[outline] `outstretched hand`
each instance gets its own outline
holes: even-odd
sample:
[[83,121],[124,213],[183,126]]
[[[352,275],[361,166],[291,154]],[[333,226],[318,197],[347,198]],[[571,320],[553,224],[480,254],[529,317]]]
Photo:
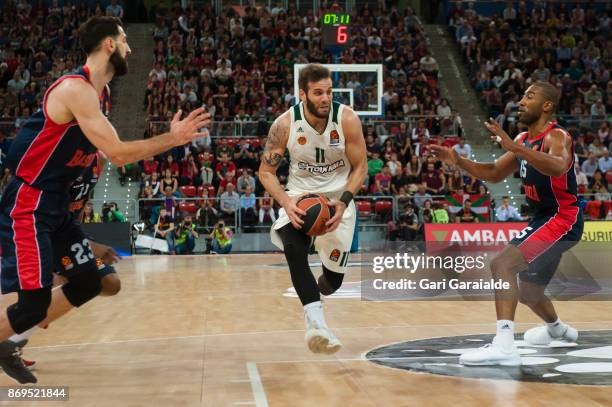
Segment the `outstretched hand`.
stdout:
[[518,144],[511,139],[510,137],[494,119],[489,118],[489,120],[484,122],[485,126],[493,135],[491,138],[492,141],[499,143],[502,148],[507,151],[514,151]]
[[456,165],[459,159],[459,155],[456,150],[440,145],[432,144],[428,146],[432,151],[434,156],[438,158],[442,161],[448,164],[452,165]]
[[210,125],[211,121],[210,113],[207,112],[201,107],[194,110],[181,120],[182,110],[179,109],[173,118],[170,127],[170,133],[176,138],[176,145],[181,145],[192,141],[193,139],[205,136],[209,132],[200,132],[201,129]]

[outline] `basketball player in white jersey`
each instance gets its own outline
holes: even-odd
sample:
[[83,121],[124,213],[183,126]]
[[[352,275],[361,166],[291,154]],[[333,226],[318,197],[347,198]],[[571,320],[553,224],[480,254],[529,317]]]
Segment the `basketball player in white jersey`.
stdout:
[[[294,287],[304,307],[306,326],[306,340],[311,351],[317,353],[336,353],[342,345],[329,329],[325,321],[320,294],[330,295],[341,286],[355,229],[356,212],[353,197],[359,190],[367,174],[366,148],[360,120],[353,110],[332,100],[332,83],[330,71],[321,65],[309,64],[299,72],[299,94],[301,102],[277,118],[270,129],[259,171],[260,181],[273,198],[282,205],[278,218],[272,226],[271,234],[272,242],[284,251]],[[311,238],[300,230],[305,212],[296,206],[297,199],[307,193],[320,193],[328,198],[336,213],[326,224],[326,234],[316,237],[314,244],[323,264],[323,273],[317,282],[309,267],[308,256]],[[290,157],[290,168],[286,191],[279,182],[276,173],[287,149]]]

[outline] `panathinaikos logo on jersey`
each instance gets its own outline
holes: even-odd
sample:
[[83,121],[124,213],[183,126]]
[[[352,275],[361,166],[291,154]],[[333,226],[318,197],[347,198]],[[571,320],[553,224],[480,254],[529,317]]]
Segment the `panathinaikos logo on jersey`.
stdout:
[[319,174],[323,174],[330,173],[346,165],[343,159],[337,161],[328,165],[316,165],[305,162],[298,162],[298,169],[307,171],[311,173]]

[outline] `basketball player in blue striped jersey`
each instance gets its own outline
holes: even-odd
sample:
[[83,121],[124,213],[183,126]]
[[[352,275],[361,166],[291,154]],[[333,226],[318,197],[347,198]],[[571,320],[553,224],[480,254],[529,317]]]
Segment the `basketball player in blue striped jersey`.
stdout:
[[[311,351],[317,353],[335,353],[341,348],[341,343],[329,329],[325,320],[319,294],[330,295],[341,286],[346,267],[355,229],[356,211],[353,196],[360,190],[367,173],[366,147],[360,119],[350,107],[332,101],[332,83],[330,71],[322,65],[309,64],[299,72],[299,88],[300,102],[277,118],[270,129],[259,172],[260,180],[265,188],[282,207],[271,231],[271,241],[285,253],[293,285],[304,308],[306,331],[305,339]],[[326,234],[316,237],[314,245],[322,262],[323,273],[317,282],[309,266],[308,257],[311,238],[300,230],[305,212],[297,207],[296,202],[304,193],[319,193],[330,199],[336,214],[328,221]],[[275,174],[287,150],[289,154],[290,166],[286,191]]]

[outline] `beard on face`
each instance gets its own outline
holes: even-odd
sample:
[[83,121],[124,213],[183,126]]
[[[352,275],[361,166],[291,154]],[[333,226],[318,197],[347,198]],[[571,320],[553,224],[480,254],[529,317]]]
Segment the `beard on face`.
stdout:
[[536,122],[540,117],[542,113],[542,111],[540,107],[539,111],[530,113],[525,112],[521,112],[519,120],[522,123],[526,125],[530,125]]
[[326,114],[319,113],[314,104],[306,95],[306,107],[311,114],[318,118],[323,119],[327,118],[329,114],[325,113]]
[[110,58],[109,62],[110,62],[114,69],[114,76],[117,77],[125,75],[128,71],[128,66],[127,59],[121,56],[118,47],[113,53]]

